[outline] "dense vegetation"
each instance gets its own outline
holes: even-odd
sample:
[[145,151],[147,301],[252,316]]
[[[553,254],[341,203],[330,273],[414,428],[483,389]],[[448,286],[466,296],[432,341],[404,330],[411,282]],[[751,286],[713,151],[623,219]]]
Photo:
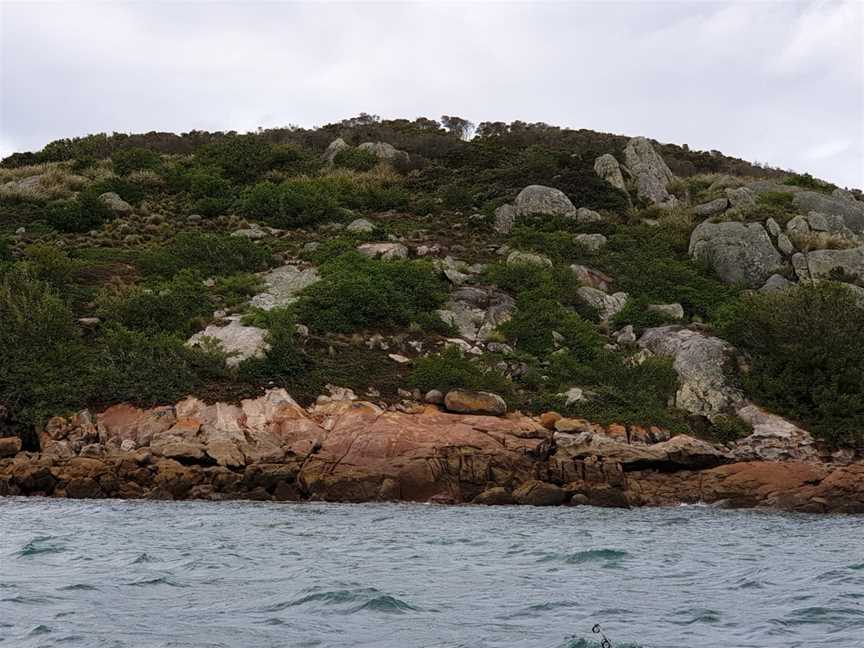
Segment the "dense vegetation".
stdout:
[[[402,388],[426,390],[460,387],[493,391],[527,411],[550,409],[599,421],[654,425],[685,431],[694,422],[669,406],[678,380],[669,360],[656,358],[634,363],[632,343],[612,344],[611,332],[629,324],[640,330],[670,321],[648,304],[680,303],[686,320],[729,336],[752,360],[743,384],[752,398],[802,421],[831,443],[859,443],[864,420],[863,314],[849,295],[832,287],[748,298],[688,257],[689,235],[697,221],[686,208],[664,214],[596,176],[594,158],[608,152],[621,159],[627,137],[536,124],[483,122],[467,140],[472,124],[458,118],[391,120],[362,115],[316,129],[286,128],[253,133],[103,134],[53,142],[37,153],[16,153],[0,163],[0,433],[28,434],[48,416],[128,400],[143,404],[172,401],[188,393],[229,400],[258,393],[263,386],[282,385],[306,403],[332,383],[391,403]],[[496,288],[513,299],[512,318],[498,326],[482,354],[451,342],[458,332],[438,316],[453,288],[438,265],[446,254],[483,267],[472,274],[473,285]],[[672,190],[701,202],[720,195],[711,183],[720,174],[782,179],[790,185],[825,190],[828,186],[808,176],[789,175],[712,152],[697,152],[671,144],[657,147],[681,181]],[[493,231],[493,212],[530,183],[562,189],[576,206],[600,211],[604,221],[587,224],[543,214],[525,218],[506,236]],[[186,346],[189,336],[233,313],[267,330],[268,353],[230,368],[218,348]],[[300,260],[316,265],[321,278],[289,305],[265,312],[249,307],[249,298],[263,290],[262,271]],[[631,295],[624,309],[608,322],[580,296],[571,264],[586,264],[614,278],[614,289]],[[359,243],[392,241],[444,251],[419,258],[374,259],[357,252]],[[749,217],[787,222],[794,212],[789,193],[765,193]],[[507,264],[503,246],[548,257],[550,265]],[[386,141],[405,153],[387,163],[359,143]],[[723,439],[737,435],[735,426],[719,420],[707,432]],[[578,237],[603,233],[609,243],[592,253]],[[328,163],[321,155],[337,136],[349,144]],[[579,385],[588,397],[567,404],[565,391]],[[371,231],[344,227],[361,216],[374,222]],[[390,353],[410,356],[412,363],[394,363]]]

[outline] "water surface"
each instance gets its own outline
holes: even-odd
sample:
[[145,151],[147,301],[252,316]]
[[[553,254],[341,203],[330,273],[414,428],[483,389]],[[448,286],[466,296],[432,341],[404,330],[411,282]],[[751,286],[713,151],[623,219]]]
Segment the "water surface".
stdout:
[[545,509],[381,505],[88,501],[0,498],[0,647],[220,648],[373,646],[386,648],[447,647],[597,648],[599,636],[590,630],[598,622],[615,648],[732,648],[859,647],[864,645],[864,517],[794,515],[691,507],[621,511],[588,507]]

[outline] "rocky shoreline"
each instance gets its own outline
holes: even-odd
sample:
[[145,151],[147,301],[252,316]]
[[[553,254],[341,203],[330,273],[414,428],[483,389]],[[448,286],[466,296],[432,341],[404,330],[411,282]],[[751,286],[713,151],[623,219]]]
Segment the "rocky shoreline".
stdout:
[[[281,389],[272,389],[259,398],[233,404],[208,404],[190,397],[174,405],[145,409],[120,404],[94,416],[87,410],[69,418],[53,417],[39,434],[41,452],[22,452],[17,439],[0,438],[0,494],[87,498],[116,498],[364,502],[375,501],[535,505],[660,506],[701,502],[724,507],[760,507],[814,513],[864,513],[864,462],[854,456],[820,454],[796,427],[778,431],[774,418],[753,406],[754,434],[731,446],[719,446],[685,435],[672,436],[658,428],[595,424],[550,413],[534,418],[517,413],[495,415],[446,411],[433,404],[405,403],[385,409],[338,388],[306,410]],[[481,412],[486,394],[447,394],[449,404],[468,411],[473,402]]]

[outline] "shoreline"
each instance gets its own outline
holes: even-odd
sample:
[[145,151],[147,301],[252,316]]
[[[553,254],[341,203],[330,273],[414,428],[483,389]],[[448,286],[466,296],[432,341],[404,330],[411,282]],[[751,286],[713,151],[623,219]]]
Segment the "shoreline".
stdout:
[[433,405],[408,405],[387,409],[348,398],[325,398],[306,411],[283,390],[273,388],[260,398],[241,401],[241,405],[207,404],[190,397],[174,405],[143,410],[127,405],[114,406],[95,416],[85,410],[72,417],[51,419],[40,434],[41,453],[19,452],[0,460],[0,496],[235,501],[416,502],[420,503],[548,506],[587,505],[620,508],[702,503],[723,508],[755,508],[816,513],[864,513],[864,462],[852,459],[825,462],[810,445],[800,446],[798,440],[746,439],[733,448],[715,445],[686,435],[671,436],[661,429],[599,424],[547,415],[535,418],[516,413],[499,416],[446,412]]

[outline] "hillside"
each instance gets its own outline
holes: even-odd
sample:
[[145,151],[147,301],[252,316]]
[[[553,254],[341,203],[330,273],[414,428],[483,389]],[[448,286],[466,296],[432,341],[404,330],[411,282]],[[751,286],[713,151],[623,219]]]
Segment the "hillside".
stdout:
[[442,403],[450,389],[495,393],[463,405],[464,411],[554,413],[595,422],[683,432],[728,445],[742,439],[774,413],[769,426],[812,435],[827,449],[864,445],[864,203],[860,191],[847,191],[808,176],[755,166],[742,160],[643,139],[534,124],[482,123],[468,141],[464,119],[383,121],[363,115],[316,129],[273,129],[250,134],[196,132],[98,135],[53,142],[37,153],[15,153],[0,164],[0,437],[18,435],[33,449],[37,430],[51,416],[126,402],[148,407],[195,395],[207,402],[259,397],[265,389],[283,388],[303,405],[352,391],[361,398],[404,411],[417,402]]

